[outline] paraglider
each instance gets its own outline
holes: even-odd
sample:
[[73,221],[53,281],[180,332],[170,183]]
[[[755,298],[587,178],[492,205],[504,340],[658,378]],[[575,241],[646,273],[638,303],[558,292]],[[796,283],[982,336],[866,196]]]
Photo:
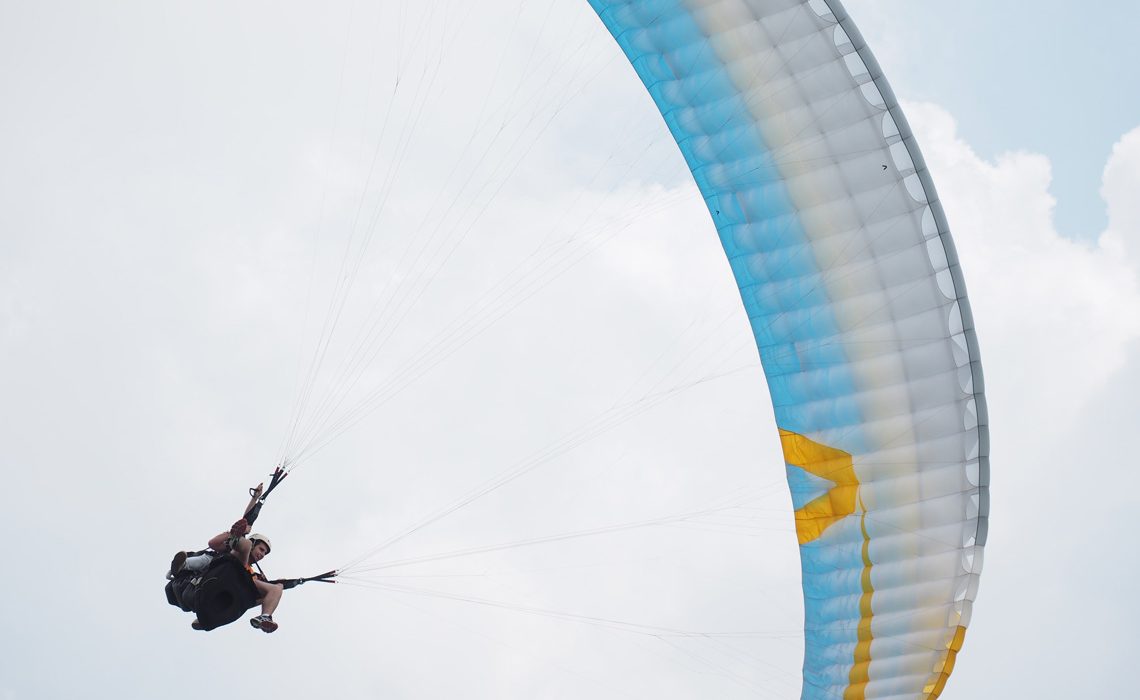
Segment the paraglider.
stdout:
[[802,698],[934,698],[942,692],[962,645],[977,591],[988,518],[988,430],[980,362],[970,309],[950,230],[914,137],[876,61],[838,0],[589,0],[654,99],[703,195],[732,268],[764,368],[783,448],[800,549],[806,621]]
[[251,608],[261,605],[261,613],[250,620],[251,627],[266,633],[275,632],[279,626],[272,616],[280,602],[283,591],[309,581],[332,581],[336,572],[328,572],[319,576],[301,579],[269,580],[260,569],[260,561],[271,552],[272,544],[266,535],[251,532],[253,522],[257,519],[266,498],[286,474],[279,468],[274,474],[269,489],[265,491],[263,483],[250,489],[250,501],[240,518],[229,529],[209,539],[207,550],[191,553],[180,551],[173,557],[167,577],[166,596],[170,604],[197,615],[191,625],[194,630],[209,631],[235,621]]
[[[767,381],[782,449],[800,557],[805,614],[802,698],[935,698],[942,693],[964,642],[976,597],[988,528],[989,440],[983,378],[971,312],[949,226],[913,134],[878,64],[838,0],[589,0],[655,102],[700,189],[735,280]],[[256,604],[259,590],[235,556],[211,556],[207,573],[189,577],[181,565],[167,591],[171,603],[196,612],[202,630],[230,623]],[[334,417],[344,397],[327,402],[327,427],[297,433],[302,449],[318,449],[366,409],[368,400]],[[524,464],[422,522],[432,523],[531,468]],[[335,571],[295,582],[333,579]]]

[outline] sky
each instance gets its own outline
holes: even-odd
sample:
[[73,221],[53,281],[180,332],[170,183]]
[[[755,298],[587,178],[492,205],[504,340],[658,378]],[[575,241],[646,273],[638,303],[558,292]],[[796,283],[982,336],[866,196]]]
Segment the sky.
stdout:
[[[333,692],[344,698],[796,698],[803,639],[798,556],[772,412],[740,302],[703,204],[653,105],[586,2],[329,3],[318,12],[302,3],[0,2],[0,529],[8,535],[0,609],[0,699],[199,697],[205,685],[288,698]],[[1031,15],[1012,3],[849,0],[847,8],[876,53],[917,135],[955,236],[978,329],[991,423],[991,521],[980,590],[969,634],[944,697],[1127,697],[1140,562],[1129,537],[1140,492],[1129,445],[1140,387],[1140,111],[1134,91],[1136,6],[1106,1],[1096,17],[1073,3],[1039,2]],[[286,594],[270,637],[239,623],[203,635],[163,599],[163,573],[175,550],[199,547],[240,515],[247,489],[269,473],[288,445],[310,447],[256,525],[274,540],[270,576],[310,575],[369,557],[338,585],[307,584]],[[296,405],[308,386],[310,417],[325,394],[363,408],[346,424],[297,421]],[[599,534],[379,569],[372,565],[590,530]],[[337,378],[355,348],[374,359]],[[331,343],[318,355],[324,324],[336,320]]]
[[1137,81],[1140,50],[1131,35],[1140,13],[1134,4],[1111,1],[1096,4],[1096,14],[1080,4],[1051,0],[1034,3],[1031,13],[1020,3],[971,0],[955,3],[922,1],[865,0],[846,3],[881,62],[887,65],[892,86],[910,99],[937,103],[955,115],[962,136],[981,156],[992,160],[1003,152],[1024,150],[1048,156],[1052,167],[1051,191],[1055,198],[1054,227],[1065,236],[1093,242],[1108,223],[1100,192],[1101,173],[1117,140],[1135,126],[1140,100],[1133,91],[1119,88]]

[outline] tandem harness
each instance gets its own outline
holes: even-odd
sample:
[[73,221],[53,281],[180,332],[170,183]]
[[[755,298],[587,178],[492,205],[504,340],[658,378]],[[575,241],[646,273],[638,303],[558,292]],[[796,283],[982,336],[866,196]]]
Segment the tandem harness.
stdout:
[[[256,606],[260,595],[254,583],[254,575],[242,565],[240,561],[227,553],[204,550],[194,555],[209,554],[214,556],[205,571],[197,572],[184,570],[179,572],[167,583],[165,590],[167,602],[187,612],[196,613],[200,629],[208,631],[236,621],[248,610]],[[337,572],[333,570],[312,577],[273,580],[267,582],[282,585],[286,591],[309,581],[332,583]],[[279,466],[272,476],[269,488],[245,515],[246,520],[251,526],[259,513],[264,500],[286,475]]]

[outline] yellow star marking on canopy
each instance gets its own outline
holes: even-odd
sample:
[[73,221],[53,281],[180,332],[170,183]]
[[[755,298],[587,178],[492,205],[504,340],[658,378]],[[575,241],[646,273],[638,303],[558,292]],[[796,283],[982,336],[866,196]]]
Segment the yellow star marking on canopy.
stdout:
[[872,635],[871,627],[873,586],[871,580],[872,563],[869,554],[870,537],[866,528],[866,510],[859,496],[859,481],[855,472],[852,457],[849,453],[821,444],[797,433],[780,429],[780,435],[786,463],[835,484],[829,490],[795,511],[794,515],[799,544],[803,545],[818,539],[831,525],[859,511],[861,515],[860,525],[863,536],[860,609],[860,619],[857,630],[857,642],[848,686],[844,693],[844,700],[863,700],[869,677]]
[[797,433],[780,429],[780,435],[786,462],[816,476],[832,482],[836,485],[794,512],[798,540],[801,545],[814,541],[829,527],[840,520],[855,513],[858,505],[858,492],[859,482],[854,470],[852,458],[849,453],[823,445]]

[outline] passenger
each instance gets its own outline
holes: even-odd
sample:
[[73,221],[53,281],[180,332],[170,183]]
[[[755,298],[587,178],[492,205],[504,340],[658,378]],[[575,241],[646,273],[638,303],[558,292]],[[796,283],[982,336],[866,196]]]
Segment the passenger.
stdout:
[[[196,573],[204,572],[215,558],[228,555],[236,558],[249,573],[259,596],[257,601],[261,606],[261,614],[249,620],[252,626],[267,633],[273,633],[278,627],[272,616],[280,602],[284,588],[281,584],[270,583],[264,576],[254,570],[254,566],[271,552],[271,544],[267,537],[260,534],[247,535],[251,529],[250,521],[255,519],[260,508],[259,502],[265,484],[260,484],[251,490],[251,499],[241,519],[234,523],[230,530],[219,534],[209,540],[208,550],[191,555],[184,551],[177,552],[172,561],[166,578],[172,578],[185,571]],[[202,629],[196,618],[191,625],[195,629]]]

